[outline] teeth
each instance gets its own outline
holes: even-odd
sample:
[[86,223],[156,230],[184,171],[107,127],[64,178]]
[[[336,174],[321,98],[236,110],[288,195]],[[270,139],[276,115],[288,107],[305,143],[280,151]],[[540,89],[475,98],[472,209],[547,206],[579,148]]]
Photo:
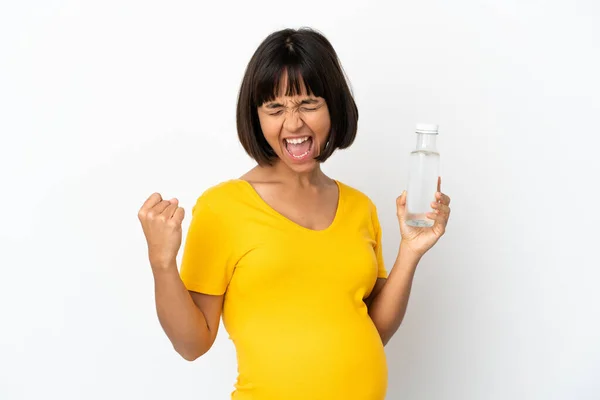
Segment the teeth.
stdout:
[[310,138],[308,137],[304,137],[302,138],[293,138],[285,139],[288,143],[293,144],[300,144],[308,140]]
[[292,154],[291,153],[292,157],[293,157],[297,159],[300,159],[307,155],[309,152],[310,151],[306,151],[306,152],[298,156],[296,156]]

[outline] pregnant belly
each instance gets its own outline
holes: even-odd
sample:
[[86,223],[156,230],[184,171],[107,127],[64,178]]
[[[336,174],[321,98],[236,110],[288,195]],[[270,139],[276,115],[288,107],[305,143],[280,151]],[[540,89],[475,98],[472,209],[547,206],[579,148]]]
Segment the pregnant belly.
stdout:
[[257,332],[247,331],[240,335],[243,339],[237,340],[233,337],[238,356],[238,381],[232,398],[239,400],[251,399],[258,400],[299,400],[335,400],[339,399],[384,400],[387,384],[387,365],[382,342],[376,329],[368,315],[354,314],[345,318],[339,317],[319,324],[299,320],[272,326],[273,330],[268,332],[261,328]]

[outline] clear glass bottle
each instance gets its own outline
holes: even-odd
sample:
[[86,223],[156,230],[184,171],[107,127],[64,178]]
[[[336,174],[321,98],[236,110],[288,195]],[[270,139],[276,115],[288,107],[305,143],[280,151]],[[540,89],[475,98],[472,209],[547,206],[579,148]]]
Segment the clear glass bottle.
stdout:
[[435,222],[426,217],[426,213],[433,211],[430,203],[435,200],[435,194],[437,190],[440,162],[440,155],[436,147],[436,141],[438,133],[438,125],[432,124],[417,124],[416,128],[417,138],[417,142],[416,149],[410,154],[409,163],[409,173],[407,189],[406,220],[407,225],[418,227],[431,227]]

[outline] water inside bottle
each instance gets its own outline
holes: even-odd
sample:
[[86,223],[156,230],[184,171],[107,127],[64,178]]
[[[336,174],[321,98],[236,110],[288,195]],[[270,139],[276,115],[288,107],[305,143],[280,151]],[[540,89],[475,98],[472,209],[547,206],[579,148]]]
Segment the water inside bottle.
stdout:
[[410,165],[410,175],[408,180],[407,195],[407,214],[406,223],[411,226],[418,227],[433,227],[434,221],[426,217],[426,213],[433,211],[430,204],[435,198],[439,173],[439,162],[440,158],[439,153],[425,150],[416,150],[411,153],[409,161]]

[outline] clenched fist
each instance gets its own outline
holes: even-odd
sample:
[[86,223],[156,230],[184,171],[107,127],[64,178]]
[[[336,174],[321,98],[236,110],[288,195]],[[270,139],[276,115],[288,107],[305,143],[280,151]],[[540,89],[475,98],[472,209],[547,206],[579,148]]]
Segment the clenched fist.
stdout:
[[184,209],[178,206],[178,199],[164,200],[159,193],[153,193],[145,202],[139,211],[138,216],[144,232],[148,246],[148,253],[151,265],[153,269],[166,268],[174,263],[182,241],[182,222],[184,218]]

